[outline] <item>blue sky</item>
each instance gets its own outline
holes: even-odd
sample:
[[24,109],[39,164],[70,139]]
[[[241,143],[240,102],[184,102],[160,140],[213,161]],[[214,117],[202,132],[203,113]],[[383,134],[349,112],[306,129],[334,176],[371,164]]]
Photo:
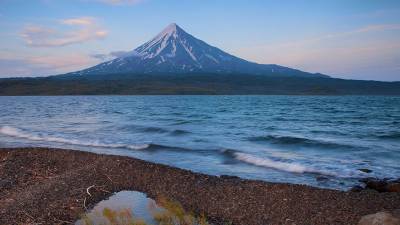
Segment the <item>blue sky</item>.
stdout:
[[391,81],[400,79],[400,1],[370,0],[296,0],[288,1],[248,0],[28,0],[0,0],[0,77],[29,76],[42,76],[74,71],[94,65],[110,58],[115,52],[131,50],[149,40],[170,23],[175,22],[189,33],[236,56],[260,63],[274,63],[311,72],[320,72],[336,77],[354,79],[367,79]]

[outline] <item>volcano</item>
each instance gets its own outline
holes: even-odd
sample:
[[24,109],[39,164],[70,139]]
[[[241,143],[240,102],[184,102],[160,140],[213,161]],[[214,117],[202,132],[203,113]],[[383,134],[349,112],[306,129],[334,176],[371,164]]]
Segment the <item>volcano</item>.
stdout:
[[122,56],[87,69],[67,74],[70,75],[87,75],[124,74],[186,74],[190,73],[235,74],[270,75],[305,77],[329,77],[325,75],[310,73],[273,64],[259,64],[245,60],[227,53],[216,47],[212,46],[201,40],[196,38],[185,31],[174,22],[168,26],[151,40],[131,51],[126,52]]

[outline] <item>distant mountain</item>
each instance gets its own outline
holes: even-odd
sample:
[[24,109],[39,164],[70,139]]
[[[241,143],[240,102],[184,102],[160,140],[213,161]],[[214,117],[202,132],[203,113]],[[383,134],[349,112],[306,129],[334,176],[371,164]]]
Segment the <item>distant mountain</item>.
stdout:
[[171,24],[150,41],[116,59],[76,72],[55,76],[32,78],[16,78],[0,79],[0,95],[156,95],[180,95],[193,94],[216,95],[247,95],[251,94],[274,95],[400,95],[400,82],[388,82],[353,80],[338,79],[320,74],[314,74],[273,64],[259,64],[247,61],[231,55],[192,36],[175,24]]
[[118,58],[108,61],[87,69],[67,74],[68,75],[89,75],[120,74],[173,74],[202,73],[225,74],[241,74],[264,75],[292,76],[301,77],[329,77],[325,75],[309,73],[294,69],[272,64],[261,64],[253,63],[229,54],[198,39],[189,34],[174,23],[166,27],[164,30],[151,40]]

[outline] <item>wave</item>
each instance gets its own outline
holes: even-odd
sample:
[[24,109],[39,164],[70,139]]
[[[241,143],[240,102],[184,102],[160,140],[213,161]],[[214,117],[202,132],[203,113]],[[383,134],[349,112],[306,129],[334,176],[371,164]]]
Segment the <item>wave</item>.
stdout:
[[163,145],[150,143],[148,144],[134,145],[130,144],[114,143],[102,143],[98,141],[85,141],[74,139],[69,139],[58,137],[50,136],[46,136],[29,133],[20,129],[8,126],[2,126],[0,129],[0,134],[29,140],[34,141],[39,141],[50,142],[82,146],[90,147],[111,148],[119,148],[135,150],[158,151],[167,151],[184,152],[188,152],[202,154],[206,154],[211,152],[207,150],[191,149],[179,147]]
[[136,132],[153,133],[168,133],[169,131],[169,130],[159,127],[155,127],[147,126],[132,124],[127,124],[129,125],[124,125],[120,127],[117,128],[120,130],[132,132]]
[[138,130],[140,130],[147,133],[166,133],[170,132],[166,129],[158,127],[143,127]]
[[40,135],[28,132],[21,129],[8,126],[0,126],[0,134],[1,134],[13,137],[25,139],[33,141],[39,141],[59,143],[81,146],[107,148],[118,148],[135,150],[158,151],[171,151],[185,153],[210,155],[208,154],[216,154],[225,156],[227,159],[232,160],[232,163],[238,162],[242,162],[253,165],[268,168],[294,173],[309,173],[346,178],[350,177],[354,177],[355,174],[348,171],[341,171],[339,173],[317,169],[294,162],[290,162],[282,161],[275,157],[271,158],[265,157],[261,158],[257,156],[232,149],[226,149],[221,151],[211,150],[192,149],[155,144],[151,144],[133,145],[117,143],[104,143],[97,141],[85,141],[74,139],[70,139],[45,135]]
[[241,161],[258,166],[266,167],[276,169],[283,171],[296,173],[313,172],[315,171],[310,169],[302,165],[295,163],[291,163],[275,161],[267,158],[261,158],[245,153],[236,152],[235,154],[235,158]]
[[250,141],[254,141],[258,142],[263,141],[268,142],[273,144],[284,145],[298,145],[308,147],[313,147],[332,148],[336,148],[334,149],[342,148],[351,149],[358,148],[358,146],[348,145],[330,142],[318,140],[299,137],[290,136],[268,135],[267,136],[263,136],[253,137],[249,138]]
[[234,159],[251,165],[283,171],[293,173],[303,173],[316,174],[333,177],[346,178],[357,178],[364,177],[360,173],[356,171],[352,171],[344,169],[340,171],[329,171],[321,169],[317,169],[313,167],[303,165],[299,163],[293,162],[285,162],[277,160],[272,159],[267,157],[263,157],[263,158],[246,153],[230,149],[222,150],[222,154],[223,154]]
[[145,133],[168,134],[174,136],[185,135],[191,133],[191,132],[184,130],[179,129],[173,130],[167,129],[160,127],[156,127],[137,125],[126,125],[119,128],[120,130],[131,131],[136,131]]
[[172,125],[180,125],[192,123],[194,121],[184,120],[177,120],[177,121],[171,124]]
[[123,148],[135,150],[141,150],[149,148],[150,144],[135,145],[123,144],[112,144],[102,143],[98,141],[85,141],[74,139],[68,139],[59,137],[47,136],[38,135],[26,132],[20,129],[8,126],[2,126],[0,129],[0,133],[4,135],[25,139],[35,141],[42,141],[59,143],[66,144],[74,145],[91,147],[112,148]]
[[147,133],[158,133],[162,134],[167,133],[170,135],[174,136],[178,136],[185,135],[191,133],[191,132],[185,130],[181,130],[179,129],[170,131],[170,130],[158,127],[145,127],[140,130]]
[[190,134],[191,132],[184,130],[177,129],[179,130],[175,130],[171,132],[170,131],[170,135],[174,136],[178,136]]
[[392,139],[396,140],[400,139],[400,132],[393,132],[391,133],[379,135],[376,135],[377,138],[384,139]]

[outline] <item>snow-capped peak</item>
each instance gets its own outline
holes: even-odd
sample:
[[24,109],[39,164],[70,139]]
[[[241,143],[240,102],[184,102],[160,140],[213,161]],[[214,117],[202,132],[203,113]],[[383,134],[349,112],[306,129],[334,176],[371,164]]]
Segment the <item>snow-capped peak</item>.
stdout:
[[297,73],[297,71],[275,65],[263,65],[250,62],[231,55],[196,38],[186,32],[175,23],[171,23],[152,39],[121,57],[75,73],[80,74],[95,74],[118,73],[184,73],[199,72],[222,73],[243,73],[254,74],[277,73],[287,73],[288,70],[292,73]]
[[170,24],[159,33],[158,36],[163,36],[168,35],[175,34],[179,31],[183,31],[176,23],[172,23]]
[[[186,43],[187,41],[182,39],[189,35],[181,28],[175,23],[169,25],[157,35],[153,39],[132,51],[132,52],[124,57],[134,56],[139,57],[142,59],[150,59],[159,56],[162,58],[167,57],[171,58],[175,56],[177,45],[181,43]],[[167,47],[169,51],[164,51]],[[161,53],[163,53],[163,57],[160,56]]]

